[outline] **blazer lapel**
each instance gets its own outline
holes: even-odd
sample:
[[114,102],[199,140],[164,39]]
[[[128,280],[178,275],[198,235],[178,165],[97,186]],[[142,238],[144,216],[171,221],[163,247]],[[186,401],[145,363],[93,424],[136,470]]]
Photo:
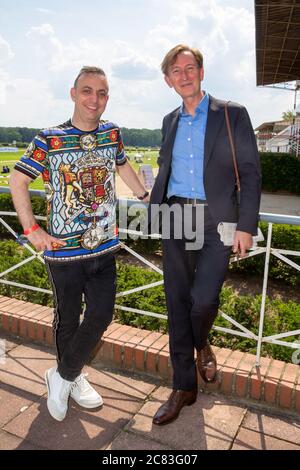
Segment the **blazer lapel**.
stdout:
[[167,122],[166,125],[167,127],[165,139],[163,146],[164,147],[163,152],[166,156],[169,164],[171,163],[172,153],[175,139],[178,125],[180,107],[173,112],[171,113],[168,124]]
[[224,114],[224,107],[222,102],[209,95],[210,102],[209,103],[209,107],[207,121],[205,137],[204,148],[204,170],[207,165],[218,133],[225,119]]

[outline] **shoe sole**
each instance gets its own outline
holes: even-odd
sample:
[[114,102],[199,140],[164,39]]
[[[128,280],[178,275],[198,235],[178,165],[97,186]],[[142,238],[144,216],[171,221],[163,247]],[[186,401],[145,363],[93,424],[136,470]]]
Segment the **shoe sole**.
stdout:
[[78,402],[70,395],[70,398],[79,408],[93,410],[97,411],[103,407],[103,401],[98,405],[89,406],[83,405]]
[[63,418],[58,418],[52,414],[49,408],[49,404],[48,404],[50,400],[49,398],[50,394],[50,387],[49,383],[48,374],[49,371],[47,369],[44,376],[47,389],[47,395],[48,393],[47,402],[47,406],[49,413],[53,419],[54,419],[60,422],[64,420],[65,419],[65,415]]

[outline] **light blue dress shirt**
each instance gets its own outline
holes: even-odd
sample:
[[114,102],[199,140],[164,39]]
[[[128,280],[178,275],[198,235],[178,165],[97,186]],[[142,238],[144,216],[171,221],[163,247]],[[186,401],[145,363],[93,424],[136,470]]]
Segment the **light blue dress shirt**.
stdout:
[[167,197],[175,196],[202,199],[206,199],[203,178],[204,150],[204,144],[209,102],[209,97],[206,93],[196,108],[195,116],[193,117],[185,112],[184,105],[181,106],[177,131],[173,149],[171,169],[171,173],[168,186]]

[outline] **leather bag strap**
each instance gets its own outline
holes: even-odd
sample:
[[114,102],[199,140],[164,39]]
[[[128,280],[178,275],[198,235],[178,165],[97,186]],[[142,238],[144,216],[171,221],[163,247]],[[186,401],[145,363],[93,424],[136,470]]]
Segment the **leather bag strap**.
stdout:
[[231,128],[229,116],[228,107],[228,102],[227,102],[224,109],[225,111],[225,115],[226,123],[229,139],[232,155],[234,168],[236,180],[236,184],[238,192],[240,192],[241,187],[240,186],[240,180],[237,163],[236,154],[233,138]]

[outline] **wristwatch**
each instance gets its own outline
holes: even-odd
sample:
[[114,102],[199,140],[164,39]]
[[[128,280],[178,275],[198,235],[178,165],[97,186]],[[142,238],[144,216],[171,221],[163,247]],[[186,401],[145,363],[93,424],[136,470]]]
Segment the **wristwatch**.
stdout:
[[138,200],[142,200],[146,198],[149,194],[149,192],[147,191],[141,196],[137,196]]

